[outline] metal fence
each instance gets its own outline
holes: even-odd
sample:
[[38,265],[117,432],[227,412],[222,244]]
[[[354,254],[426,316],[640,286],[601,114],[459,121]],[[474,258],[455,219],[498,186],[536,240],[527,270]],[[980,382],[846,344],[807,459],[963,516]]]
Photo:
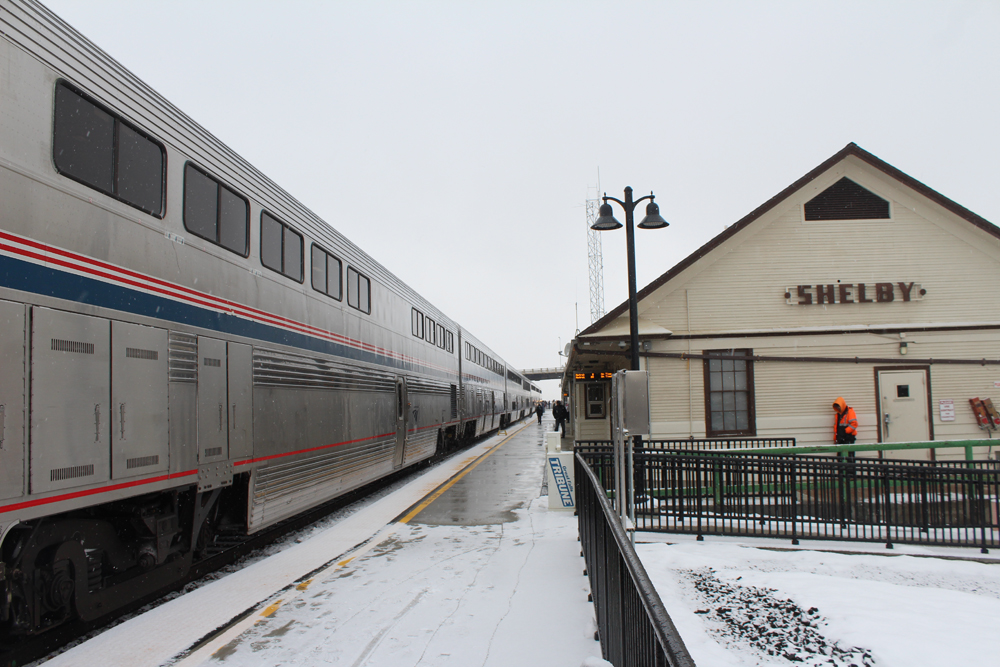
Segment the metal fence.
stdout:
[[577,505],[580,538],[594,601],[603,657],[617,667],[694,667],[694,663],[610,504],[604,489],[581,455],[575,455]]
[[[635,519],[637,529],[645,531],[729,535],[790,538],[795,544],[800,538],[885,542],[888,548],[894,543],[980,547],[983,553],[1000,545],[998,502],[1000,498],[1000,467],[996,461],[917,461],[858,459],[842,457],[752,453],[709,454],[637,448],[634,455]],[[612,450],[609,445],[588,444],[577,450],[610,496],[615,493]]]
[[[796,440],[793,436],[789,438],[754,438],[718,439],[683,439],[661,440],[642,440],[642,447],[650,449],[693,451],[728,449],[747,449],[787,447],[796,447]],[[603,446],[610,446],[611,440],[575,440],[576,447]]]

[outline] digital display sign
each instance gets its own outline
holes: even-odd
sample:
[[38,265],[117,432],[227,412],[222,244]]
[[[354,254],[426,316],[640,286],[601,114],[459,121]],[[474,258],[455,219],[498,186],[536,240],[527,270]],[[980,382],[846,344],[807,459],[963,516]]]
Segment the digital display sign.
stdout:
[[576,373],[574,377],[575,380],[585,380],[583,381],[592,380],[611,380],[614,374],[610,372],[590,372],[588,373]]

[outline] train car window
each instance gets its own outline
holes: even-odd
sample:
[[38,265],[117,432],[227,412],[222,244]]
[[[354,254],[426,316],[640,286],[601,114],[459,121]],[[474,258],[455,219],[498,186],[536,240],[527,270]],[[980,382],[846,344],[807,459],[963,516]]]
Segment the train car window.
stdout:
[[303,242],[302,236],[283,223],[279,221],[265,211],[261,215],[261,262],[264,266],[282,274],[298,282],[303,282],[302,260]]
[[161,148],[126,125],[118,123],[117,163],[118,193],[123,200],[151,214],[158,215],[162,210],[163,153]]
[[347,281],[348,303],[351,307],[355,308],[367,314],[371,313],[370,302],[370,280],[351,267],[347,268]]
[[434,343],[435,329],[435,321],[429,318],[426,318],[425,339],[428,342],[432,344]]
[[248,254],[248,222],[249,212],[247,202],[226,187],[219,185],[219,243],[224,247],[244,256]]
[[412,323],[412,335],[419,338],[423,338],[424,320],[424,315],[413,307],[411,317]]
[[56,85],[53,139],[53,159],[57,170],[62,174],[154,216],[162,217],[165,184],[164,179],[165,160],[163,147],[124,120],[98,105],[63,83]]
[[264,266],[281,273],[282,263],[283,226],[278,221],[266,214],[262,214],[261,223],[261,230],[260,253],[261,262]]
[[437,331],[437,339],[436,343],[438,347],[444,349],[446,344],[444,329],[443,325],[438,324]]
[[283,259],[285,275],[301,282],[303,277],[302,262],[303,239],[301,235],[295,232],[289,227],[285,227],[284,232],[284,255]]
[[217,242],[217,219],[216,210],[218,195],[218,184],[188,164],[185,175],[184,218],[185,227],[190,231],[213,242]]
[[185,228],[194,234],[244,257],[248,256],[249,206],[248,201],[189,163],[185,169],[183,220]]
[[342,297],[341,283],[342,265],[341,261],[313,243],[312,250],[312,285],[315,290],[322,292],[339,301]]
[[453,332],[449,331],[447,335],[448,335],[448,353],[454,353],[454,336]]

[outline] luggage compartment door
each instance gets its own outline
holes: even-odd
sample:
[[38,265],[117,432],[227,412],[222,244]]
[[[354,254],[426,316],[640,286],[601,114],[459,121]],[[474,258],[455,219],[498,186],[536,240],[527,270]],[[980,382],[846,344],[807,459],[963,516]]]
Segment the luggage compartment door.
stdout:
[[30,489],[33,494],[109,481],[110,468],[110,322],[105,319],[33,306],[31,329],[30,458]]
[[229,425],[227,403],[227,357],[226,342],[218,339],[198,337],[198,442],[200,463],[222,460],[228,458],[228,435]]
[[228,381],[229,455],[233,460],[253,457],[252,368],[252,346],[229,342],[228,347],[228,363],[227,367]]
[[0,300],[0,500],[24,495],[24,426],[25,366],[25,305]]
[[111,408],[112,478],[117,479],[168,471],[167,387],[168,373],[167,330],[123,322],[113,321],[111,354],[112,396]]

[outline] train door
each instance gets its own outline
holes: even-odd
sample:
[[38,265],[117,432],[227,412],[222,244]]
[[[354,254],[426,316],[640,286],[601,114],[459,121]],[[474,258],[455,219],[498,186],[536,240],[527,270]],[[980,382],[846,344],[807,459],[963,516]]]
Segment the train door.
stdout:
[[199,366],[198,371],[198,431],[199,463],[228,458],[228,445],[227,372],[228,368],[226,342],[218,339],[198,337]]
[[491,430],[497,427],[496,420],[496,399],[495,392],[491,390],[489,393],[490,425],[490,430]]
[[30,452],[30,489],[33,494],[108,481],[110,472],[110,322],[105,319],[33,306],[31,328],[31,376],[29,446]]
[[23,419],[24,415],[25,341],[25,305],[0,300],[0,500],[23,495],[24,455],[24,436]]
[[393,469],[401,467],[404,460],[405,453],[407,429],[409,409],[408,408],[408,394],[405,378],[397,378],[396,383],[396,443],[393,461]]
[[110,427],[112,448],[111,463],[113,480],[168,470],[167,386],[168,376],[167,330],[113,320],[111,344],[111,385],[112,391]]
[[227,364],[229,411],[229,453],[231,458],[235,459],[252,457],[253,453],[252,388],[252,348],[248,345],[229,342],[228,347],[228,366]]
[[[885,443],[922,442],[930,440],[928,409],[927,377],[924,369],[907,370],[877,371],[879,394],[881,441]],[[904,450],[896,452],[885,452],[885,458],[913,459],[916,455],[929,460],[932,450]]]

